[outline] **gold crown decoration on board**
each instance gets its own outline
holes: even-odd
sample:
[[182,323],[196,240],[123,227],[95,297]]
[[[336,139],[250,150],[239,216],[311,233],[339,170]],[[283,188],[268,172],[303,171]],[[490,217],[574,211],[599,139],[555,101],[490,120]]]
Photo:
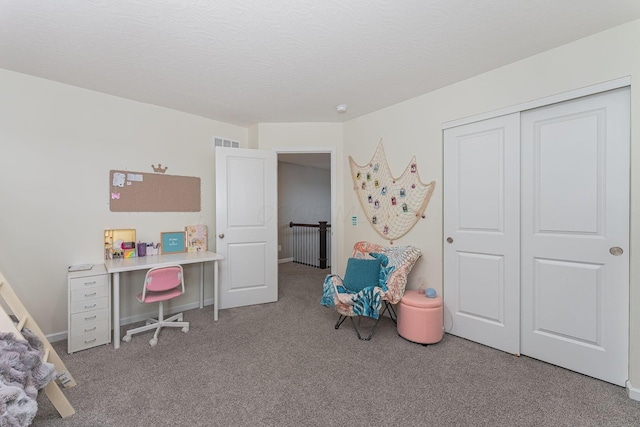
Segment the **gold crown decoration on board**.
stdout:
[[154,172],[159,173],[165,173],[165,172],[168,168],[168,166],[165,166],[164,169],[160,163],[159,162],[157,168],[155,165],[151,165],[153,169]]

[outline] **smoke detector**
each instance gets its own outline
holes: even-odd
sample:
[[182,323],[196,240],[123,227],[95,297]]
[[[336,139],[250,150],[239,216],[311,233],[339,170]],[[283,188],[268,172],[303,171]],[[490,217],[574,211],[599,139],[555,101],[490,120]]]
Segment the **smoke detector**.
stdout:
[[340,104],[336,106],[336,111],[339,113],[345,113],[347,111],[348,107],[346,104]]

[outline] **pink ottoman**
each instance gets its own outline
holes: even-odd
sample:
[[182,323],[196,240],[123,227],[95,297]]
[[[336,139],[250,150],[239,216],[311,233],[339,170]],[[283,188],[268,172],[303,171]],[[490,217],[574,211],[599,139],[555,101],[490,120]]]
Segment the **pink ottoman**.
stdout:
[[398,305],[397,322],[397,331],[400,336],[410,341],[423,344],[430,344],[439,342],[443,336],[443,309],[442,300],[440,296],[433,298],[427,298],[424,293],[416,290],[407,290]]

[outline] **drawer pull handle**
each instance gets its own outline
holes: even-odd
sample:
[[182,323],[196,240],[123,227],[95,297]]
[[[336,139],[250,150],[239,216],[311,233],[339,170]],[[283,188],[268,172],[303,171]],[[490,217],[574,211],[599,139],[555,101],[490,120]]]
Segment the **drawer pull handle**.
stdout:
[[96,330],[97,327],[92,327],[94,328],[84,329],[84,332],[90,332]]
[[97,306],[97,304],[92,304],[94,305],[86,306],[85,304],[84,308],[87,309],[92,308]]
[[96,341],[96,338],[95,338],[88,340],[84,340],[85,345],[86,344]]
[[97,315],[92,315],[94,316],[86,317],[85,316],[85,320],[91,320],[97,318]]
[[93,282],[85,282],[84,285],[93,285],[97,283],[96,281],[91,281]]
[[83,295],[86,297],[94,296],[97,295],[97,292],[93,292],[93,293]]

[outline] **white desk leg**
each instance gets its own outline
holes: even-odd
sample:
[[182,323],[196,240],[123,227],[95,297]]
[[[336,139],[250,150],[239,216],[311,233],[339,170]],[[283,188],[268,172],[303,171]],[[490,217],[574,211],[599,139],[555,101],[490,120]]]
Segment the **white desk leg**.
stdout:
[[218,281],[218,262],[216,259],[214,262],[214,300],[213,304],[214,308],[214,321],[218,321],[218,298],[219,294]]
[[113,326],[114,349],[118,349],[120,346],[120,310],[119,306],[120,300],[120,288],[119,273],[113,273]]
[[204,305],[204,262],[201,262],[200,265],[200,309],[202,309]]

